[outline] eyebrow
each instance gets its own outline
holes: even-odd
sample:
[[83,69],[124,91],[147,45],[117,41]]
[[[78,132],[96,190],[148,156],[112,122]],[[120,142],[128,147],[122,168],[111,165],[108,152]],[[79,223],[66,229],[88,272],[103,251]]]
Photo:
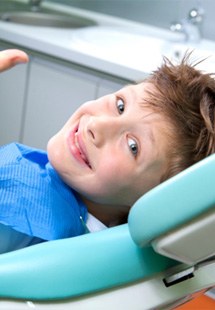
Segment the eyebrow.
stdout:
[[[156,140],[155,136],[152,126],[147,125],[146,135],[149,139],[152,145],[152,147],[156,147],[157,138]],[[150,112],[146,115],[141,118],[141,120],[143,120],[149,116],[155,113],[156,112],[151,111],[153,112]]]
[[[133,86],[137,86],[139,84],[128,84],[121,89],[121,90],[125,89],[125,91],[131,94],[132,97],[132,94],[135,99],[136,97],[136,92],[133,88]],[[140,99],[137,103],[141,106],[148,103],[147,107],[148,106],[150,106],[149,103],[148,99],[143,95],[143,94],[139,96],[140,98]],[[144,93],[144,88],[143,91]]]
[[148,134],[150,138],[150,140],[151,140],[153,145],[155,145],[156,140],[154,134],[152,130],[150,129]]
[[123,91],[123,88],[126,92],[131,93],[134,95],[135,95],[136,98],[136,93],[133,89],[132,86],[135,86],[131,84],[128,84],[122,88]]

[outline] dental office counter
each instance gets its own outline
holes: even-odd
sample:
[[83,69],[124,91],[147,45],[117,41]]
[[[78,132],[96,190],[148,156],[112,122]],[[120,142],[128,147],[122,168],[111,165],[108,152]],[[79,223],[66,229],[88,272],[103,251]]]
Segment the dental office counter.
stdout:
[[[139,35],[139,39],[144,35],[156,37],[171,38],[171,32],[158,29],[158,28],[100,14],[73,8],[63,5],[56,4],[43,1],[41,5],[43,7],[51,8],[57,12],[64,11],[68,14],[76,14],[80,16],[89,18],[96,22],[96,25],[82,28],[61,28],[32,26],[0,21],[0,40],[17,45],[22,46],[28,49],[71,62],[91,69],[97,71],[129,81],[135,81],[143,78],[144,73],[151,72],[161,60],[160,51],[154,51],[151,49],[147,52],[142,50],[140,55],[135,47],[134,34]],[[150,59],[144,59],[147,55]]]
[[[0,50],[13,47],[24,49],[29,54],[30,60],[29,64],[16,67],[0,76],[0,100],[1,104],[0,125],[0,145],[16,141],[36,147],[45,149],[48,140],[65,122],[79,105],[86,101],[94,99],[118,89],[126,84],[141,80],[162,63],[162,55],[171,56],[182,54],[186,46],[174,45],[173,42],[182,39],[177,35],[173,34],[169,31],[146,25],[66,6],[43,1],[41,6],[52,10],[74,14],[90,19],[96,22],[95,26],[80,28],[61,28],[32,26],[0,21]],[[211,45],[213,50],[215,44]],[[26,0],[16,0],[22,2]]]

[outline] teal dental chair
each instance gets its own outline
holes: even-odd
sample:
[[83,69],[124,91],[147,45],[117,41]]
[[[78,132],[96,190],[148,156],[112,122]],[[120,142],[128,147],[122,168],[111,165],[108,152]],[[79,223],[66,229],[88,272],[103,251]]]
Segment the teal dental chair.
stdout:
[[172,309],[215,286],[215,154],[202,161],[160,185],[140,198],[131,209],[129,216],[128,224],[119,226],[102,231],[73,238],[48,242],[12,252],[0,255],[0,309],[8,310],[41,309],[58,309],[87,310],[106,309],[119,310]]

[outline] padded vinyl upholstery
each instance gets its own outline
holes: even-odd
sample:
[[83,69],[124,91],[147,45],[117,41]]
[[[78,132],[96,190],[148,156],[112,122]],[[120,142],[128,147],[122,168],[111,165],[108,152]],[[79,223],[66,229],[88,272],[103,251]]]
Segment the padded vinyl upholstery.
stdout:
[[199,216],[215,208],[215,154],[214,154],[199,162],[177,175],[158,186],[143,196],[135,203],[130,212],[128,221],[130,233],[134,241],[138,246],[143,247],[150,244],[155,239],[169,232]]

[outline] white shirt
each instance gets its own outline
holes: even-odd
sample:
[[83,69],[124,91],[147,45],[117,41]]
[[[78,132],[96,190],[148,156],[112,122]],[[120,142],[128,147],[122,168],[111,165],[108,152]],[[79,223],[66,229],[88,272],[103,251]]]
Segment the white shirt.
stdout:
[[88,213],[88,217],[87,220],[86,225],[90,232],[94,232],[106,229],[108,227],[106,226],[100,221],[95,217],[92,214]]

